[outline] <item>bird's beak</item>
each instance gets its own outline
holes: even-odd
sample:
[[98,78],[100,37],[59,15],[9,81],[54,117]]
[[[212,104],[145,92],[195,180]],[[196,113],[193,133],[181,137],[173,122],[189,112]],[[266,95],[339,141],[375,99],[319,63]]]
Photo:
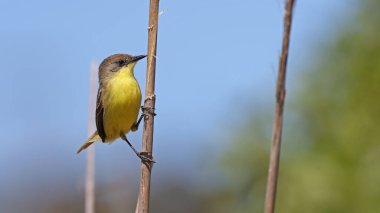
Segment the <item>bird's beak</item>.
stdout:
[[145,58],[147,56],[145,55],[140,55],[138,56],[134,56],[131,60],[131,62],[136,62],[140,60],[141,59]]

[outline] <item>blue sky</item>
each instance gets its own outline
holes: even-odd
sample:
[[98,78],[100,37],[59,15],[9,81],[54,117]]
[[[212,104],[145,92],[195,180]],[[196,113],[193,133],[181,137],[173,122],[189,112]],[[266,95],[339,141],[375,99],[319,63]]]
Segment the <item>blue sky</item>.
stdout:
[[[148,1],[19,1],[1,0],[0,5],[0,63],[1,69],[0,88],[2,120],[1,124],[2,147],[0,151],[0,173],[0,190],[13,189],[8,198],[12,200],[22,195],[21,191],[32,190],[70,180],[76,189],[80,186],[85,170],[85,154],[77,156],[75,151],[87,137],[89,67],[92,60],[101,60],[114,53],[146,54],[147,44]],[[168,171],[174,176],[196,176],[193,172],[203,165],[201,159],[206,156],[209,150],[219,150],[221,145],[229,142],[222,140],[233,134],[235,129],[244,123],[246,109],[254,110],[273,102],[277,66],[281,43],[282,31],[283,2],[279,0],[263,1],[184,1],[162,0],[159,21],[156,85],[157,107],[154,154],[158,162],[154,169],[156,177],[164,178]],[[352,2],[323,0],[319,1],[297,1],[292,36],[289,64],[289,82],[297,79],[297,69],[312,62],[316,45],[328,39],[353,9]],[[118,141],[111,145],[97,144],[97,177],[99,181],[109,182],[125,175],[138,178],[139,162],[126,144]],[[136,66],[135,74],[144,91],[146,60]],[[141,142],[141,131],[128,136],[138,148]],[[0,196],[0,204],[7,199]]]

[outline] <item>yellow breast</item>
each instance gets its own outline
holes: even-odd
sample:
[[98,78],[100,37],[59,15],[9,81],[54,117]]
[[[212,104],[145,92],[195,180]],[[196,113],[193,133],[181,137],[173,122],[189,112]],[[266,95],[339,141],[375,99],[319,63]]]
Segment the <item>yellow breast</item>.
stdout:
[[102,101],[104,109],[104,128],[106,136],[106,141],[111,142],[118,138],[121,132],[125,134],[129,132],[132,126],[135,122],[138,116],[141,103],[141,97],[142,97],[139,85],[133,75],[133,67],[125,67],[116,73],[108,82],[105,89],[102,92]]

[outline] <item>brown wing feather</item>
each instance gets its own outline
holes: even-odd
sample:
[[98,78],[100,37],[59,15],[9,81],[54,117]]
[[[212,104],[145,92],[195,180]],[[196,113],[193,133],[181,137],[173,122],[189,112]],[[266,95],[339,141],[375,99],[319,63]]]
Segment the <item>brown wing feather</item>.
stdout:
[[103,118],[104,116],[104,108],[102,102],[102,97],[101,99],[102,93],[102,92],[101,88],[99,88],[97,97],[96,114],[96,125],[98,134],[102,140],[104,142],[105,142],[106,134],[105,134]]

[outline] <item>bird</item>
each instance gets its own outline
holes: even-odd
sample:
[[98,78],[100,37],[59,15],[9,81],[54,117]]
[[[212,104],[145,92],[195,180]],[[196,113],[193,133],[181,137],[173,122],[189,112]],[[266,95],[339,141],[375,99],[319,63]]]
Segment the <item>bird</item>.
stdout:
[[97,141],[101,141],[104,143],[111,143],[117,139],[120,138],[128,143],[128,144],[139,158],[144,161],[153,161],[143,153],[138,152],[127,139],[126,134],[131,131],[136,131],[143,116],[143,115],[138,119],[142,96],[140,87],[134,75],[134,67],[138,61],[146,57],[146,55],[133,56],[128,54],[114,54],[103,60],[99,67],[99,87],[97,95],[95,120],[96,120],[96,130],[78,150],[77,154]]

